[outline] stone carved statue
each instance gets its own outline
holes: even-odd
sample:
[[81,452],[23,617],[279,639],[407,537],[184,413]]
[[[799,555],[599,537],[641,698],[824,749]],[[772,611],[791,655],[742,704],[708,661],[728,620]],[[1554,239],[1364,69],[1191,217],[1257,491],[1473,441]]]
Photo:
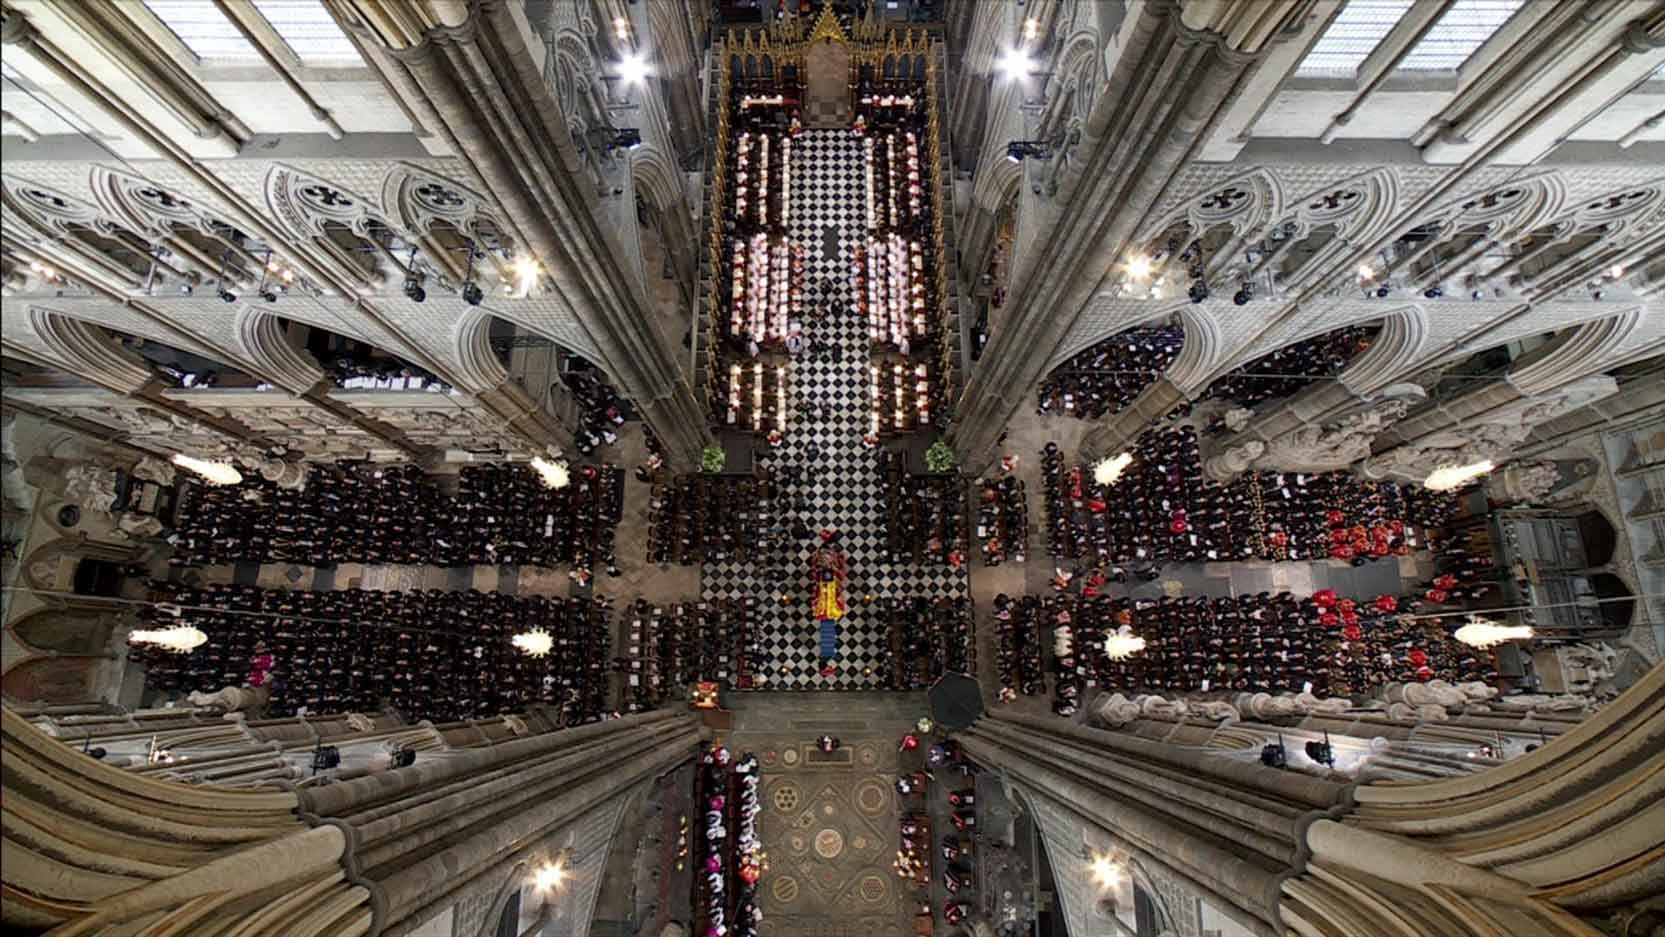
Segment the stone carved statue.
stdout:
[[177,470],[172,464],[148,455],[141,458],[132,470],[132,475],[142,480],[149,481],[162,485],[173,485],[177,479]]
[[1449,720],[1449,714],[1445,707],[1437,704],[1414,705],[1404,702],[1396,702],[1389,705],[1387,715],[1392,719],[1419,722],[1442,722]]
[[1591,703],[1590,698],[1579,694],[1520,694],[1499,698],[1492,702],[1493,708],[1506,711],[1527,712],[1550,712],[1561,713],[1587,710]]
[[117,497],[115,470],[108,467],[94,463],[71,466],[65,473],[64,500],[85,510],[109,514]]
[[123,512],[117,523],[118,531],[131,537],[144,538],[151,538],[160,537],[165,527],[158,518]]
[[1187,703],[1182,700],[1170,700],[1162,696],[1151,694],[1142,694],[1135,697],[1134,701],[1140,708],[1144,716],[1151,717],[1177,719],[1184,718],[1188,713],[1189,709]]
[[1308,425],[1274,439],[1259,466],[1269,469],[1293,471],[1319,471],[1343,468],[1368,455],[1376,435],[1405,415],[1409,408],[1409,402],[1403,399],[1389,399],[1377,405],[1353,413],[1330,425]]
[[1122,726],[1141,717],[1142,709],[1138,704],[1119,693],[1115,693],[1107,696],[1102,696],[1095,702],[1094,713],[1102,724],[1114,727]]
[[1225,723],[1241,721],[1241,714],[1236,707],[1223,701],[1214,700],[1201,702],[1192,702],[1188,704],[1192,714]]
[[186,697],[192,706],[216,710],[226,713],[232,713],[263,706],[269,698],[270,690],[266,687],[258,687],[228,686],[212,693],[193,691]]
[[1293,697],[1276,697],[1264,692],[1238,694],[1234,702],[1237,709],[1257,720],[1291,716],[1297,712]]
[[298,491],[305,488],[309,474],[306,465],[300,462],[290,462],[277,459],[261,459],[254,468],[262,478],[284,489]]
[[1251,440],[1236,446],[1232,446],[1205,460],[1204,467],[1209,476],[1217,481],[1225,481],[1249,469],[1265,452],[1266,444],[1256,440]]
[[1481,681],[1470,681],[1457,684],[1456,688],[1462,692],[1469,700],[1482,701],[1491,699],[1499,695],[1499,690],[1495,687]]
[[1340,698],[1319,698],[1308,692],[1303,692],[1293,696],[1292,700],[1298,712],[1309,715],[1315,714],[1338,715],[1346,712],[1351,708],[1348,700]]
[[1527,503],[1544,501],[1560,480],[1560,470],[1553,463],[1541,461],[1509,463],[1500,473],[1493,476],[1488,486],[1497,500],[1512,503]]
[[1234,433],[1241,432],[1249,423],[1253,416],[1253,411],[1248,408],[1237,407],[1228,410],[1222,415],[1227,431]]

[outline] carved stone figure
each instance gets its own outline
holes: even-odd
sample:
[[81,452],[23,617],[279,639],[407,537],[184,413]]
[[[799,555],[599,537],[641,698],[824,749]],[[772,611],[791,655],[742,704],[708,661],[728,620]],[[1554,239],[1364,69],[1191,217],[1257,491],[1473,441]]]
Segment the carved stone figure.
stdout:
[[1376,435],[1389,425],[1403,417],[1410,407],[1404,399],[1389,399],[1375,406],[1355,412],[1328,426],[1318,425],[1305,426],[1272,440],[1268,451],[1258,463],[1261,468],[1290,471],[1319,471],[1343,468],[1368,455]]
[[1235,701],[1236,708],[1257,720],[1290,716],[1297,712],[1293,699],[1286,697],[1280,698],[1264,692],[1239,694]]
[[1266,447],[1263,442],[1251,440],[1236,446],[1231,446],[1204,461],[1204,469],[1212,479],[1222,482],[1226,481],[1247,470],[1264,454]]
[[1141,717],[1142,711],[1140,706],[1118,692],[1107,696],[1102,696],[1095,702],[1094,713],[1100,722],[1108,726],[1117,727],[1124,725]]
[[1314,714],[1339,714],[1347,712],[1350,707],[1349,701],[1341,698],[1319,698],[1310,693],[1302,692],[1291,697],[1293,704],[1298,712],[1309,715]]
[[1134,702],[1139,705],[1142,714],[1149,717],[1177,719],[1185,717],[1188,713],[1188,706],[1184,700],[1170,700],[1154,694],[1142,694],[1134,698]]
[[305,488],[309,473],[304,463],[290,462],[277,459],[263,459],[258,462],[256,469],[262,478],[284,489],[298,491]]
[[70,467],[65,473],[64,500],[85,510],[109,514],[117,497],[116,474],[113,469],[96,464],[81,464]]
[[1223,415],[1223,420],[1228,431],[1234,433],[1240,432],[1246,427],[1253,416],[1253,411],[1248,408],[1237,407],[1227,410]]
[[1202,702],[1192,702],[1188,704],[1192,714],[1202,716],[1206,718],[1226,723],[1241,721],[1241,714],[1236,707],[1223,701],[1214,700]]
[[145,538],[152,538],[159,537],[165,528],[158,518],[123,512],[118,521],[118,530],[132,537]]
[[1502,472],[1493,475],[1487,486],[1497,500],[1512,503],[1528,503],[1544,501],[1560,480],[1560,471],[1554,463],[1541,461],[1528,462],[1515,462],[1505,466]]
[[252,687],[228,686],[212,693],[192,691],[187,698],[191,705],[230,713],[263,706],[269,698],[270,690],[266,687]]
[[163,485],[171,485],[175,483],[177,478],[177,470],[172,464],[148,455],[141,458],[132,470],[132,475],[137,478]]

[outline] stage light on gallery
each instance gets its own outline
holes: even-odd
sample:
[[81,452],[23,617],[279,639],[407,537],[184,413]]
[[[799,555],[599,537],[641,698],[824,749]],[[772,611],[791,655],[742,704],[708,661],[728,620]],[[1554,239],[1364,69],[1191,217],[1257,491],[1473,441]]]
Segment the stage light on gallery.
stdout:
[[1033,67],[1033,62],[1026,52],[1017,48],[1013,48],[1006,51],[997,62],[997,67],[1005,78],[1009,80],[1020,80],[1028,75]]
[[1096,484],[1107,487],[1114,484],[1120,477],[1133,460],[1133,455],[1129,452],[1123,452],[1118,455],[1101,460],[1094,466],[1094,480]]
[[1477,649],[1484,650],[1506,642],[1531,640],[1536,634],[1532,627],[1523,625],[1513,626],[1505,625],[1477,616],[1471,616],[1467,623],[1457,629],[1453,636],[1459,641]]
[[1372,267],[1367,264],[1361,264],[1357,269],[1357,275],[1360,280],[1370,280],[1374,278],[1375,273]]
[[1148,278],[1152,272],[1153,266],[1151,259],[1145,255],[1139,254],[1129,258],[1126,263],[1126,269],[1129,276],[1135,279],[1141,280]]
[[237,298],[236,294],[222,288],[217,291],[218,298],[223,302],[229,304],[236,302]]
[[1124,873],[1120,864],[1109,854],[1097,854],[1091,860],[1091,875],[1100,888],[1110,888],[1116,886],[1120,881]]
[[540,457],[535,457],[530,460],[530,465],[538,474],[545,487],[556,490],[565,488],[570,482],[570,474],[567,464],[563,461],[553,461],[544,459]]
[[650,75],[651,71],[647,58],[638,54],[633,54],[624,58],[618,65],[619,76],[628,84],[640,84]]
[[1496,464],[1491,460],[1484,460],[1467,465],[1441,467],[1432,472],[1423,480],[1424,487],[1434,491],[1449,491],[1459,488],[1480,477],[1494,470]]
[[193,472],[211,484],[220,486],[237,484],[243,481],[242,473],[232,464],[223,462],[212,462],[177,453],[171,457],[172,464]]
[[179,625],[162,629],[142,629],[131,632],[128,637],[129,643],[156,646],[179,653],[188,653],[207,642],[207,635],[195,627]]
[[534,258],[527,256],[515,260],[511,265],[511,270],[515,277],[519,296],[526,297],[537,283],[538,279],[542,272],[540,263]]
[[558,890],[562,887],[568,874],[561,860],[540,865],[533,875],[533,885],[539,892],[546,892]]
[[403,286],[403,292],[406,298],[416,303],[423,303],[426,298],[426,291],[422,284],[422,279],[418,276],[412,276],[405,280]]
[[463,284],[461,291],[461,295],[466,304],[473,306],[480,306],[485,296],[482,289],[476,282],[470,281]]

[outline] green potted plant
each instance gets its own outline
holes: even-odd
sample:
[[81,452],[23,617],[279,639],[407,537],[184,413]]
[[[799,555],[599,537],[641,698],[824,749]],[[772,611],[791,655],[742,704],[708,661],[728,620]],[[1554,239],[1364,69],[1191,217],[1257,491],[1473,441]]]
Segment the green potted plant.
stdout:
[[939,438],[927,450],[925,454],[926,467],[929,472],[935,474],[942,474],[952,471],[956,465],[956,459],[952,448]]
[[704,472],[715,473],[721,472],[726,463],[726,454],[722,447],[715,445],[709,445],[703,448],[701,456],[701,467]]

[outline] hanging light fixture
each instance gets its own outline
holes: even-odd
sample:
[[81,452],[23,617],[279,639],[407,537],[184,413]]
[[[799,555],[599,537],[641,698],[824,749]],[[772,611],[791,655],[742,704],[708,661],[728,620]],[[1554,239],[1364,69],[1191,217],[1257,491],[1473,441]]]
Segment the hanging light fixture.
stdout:
[[1442,492],[1456,489],[1495,469],[1494,461],[1488,459],[1461,466],[1449,466],[1436,469],[1427,476],[1423,482],[1424,486],[1430,490]]
[[1105,652],[1109,659],[1116,661],[1123,660],[1145,649],[1146,643],[1145,639],[1134,634],[1129,627],[1124,625],[1106,637],[1104,646]]
[[543,484],[550,489],[559,490],[566,487],[570,482],[570,474],[567,464],[563,461],[554,461],[546,460],[541,457],[533,457],[530,462],[530,466],[538,473]]
[[208,482],[215,485],[233,485],[241,483],[243,479],[241,472],[232,464],[224,462],[212,462],[181,454],[175,453],[171,460],[174,465],[192,471]]
[[131,644],[144,644],[155,645],[179,653],[188,653],[207,642],[207,636],[202,630],[186,625],[177,625],[162,629],[142,629],[131,632],[128,639]]
[[1457,640],[1474,648],[1483,650],[1509,641],[1528,640],[1536,636],[1533,627],[1523,625],[1515,626],[1503,625],[1491,620],[1472,615],[1466,624],[1456,630],[1454,636]]
[[553,645],[552,637],[548,632],[542,629],[535,630],[514,635],[511,640],[513,645],[522,652],[532,657],[543,657],[549,653]]
[[1109,486],[1114,484],[1120,477],[1133,460],[1131,452],[1123,452],[1115,456],[1100,461],[1094,467],[1094,481],[1101,486]]

